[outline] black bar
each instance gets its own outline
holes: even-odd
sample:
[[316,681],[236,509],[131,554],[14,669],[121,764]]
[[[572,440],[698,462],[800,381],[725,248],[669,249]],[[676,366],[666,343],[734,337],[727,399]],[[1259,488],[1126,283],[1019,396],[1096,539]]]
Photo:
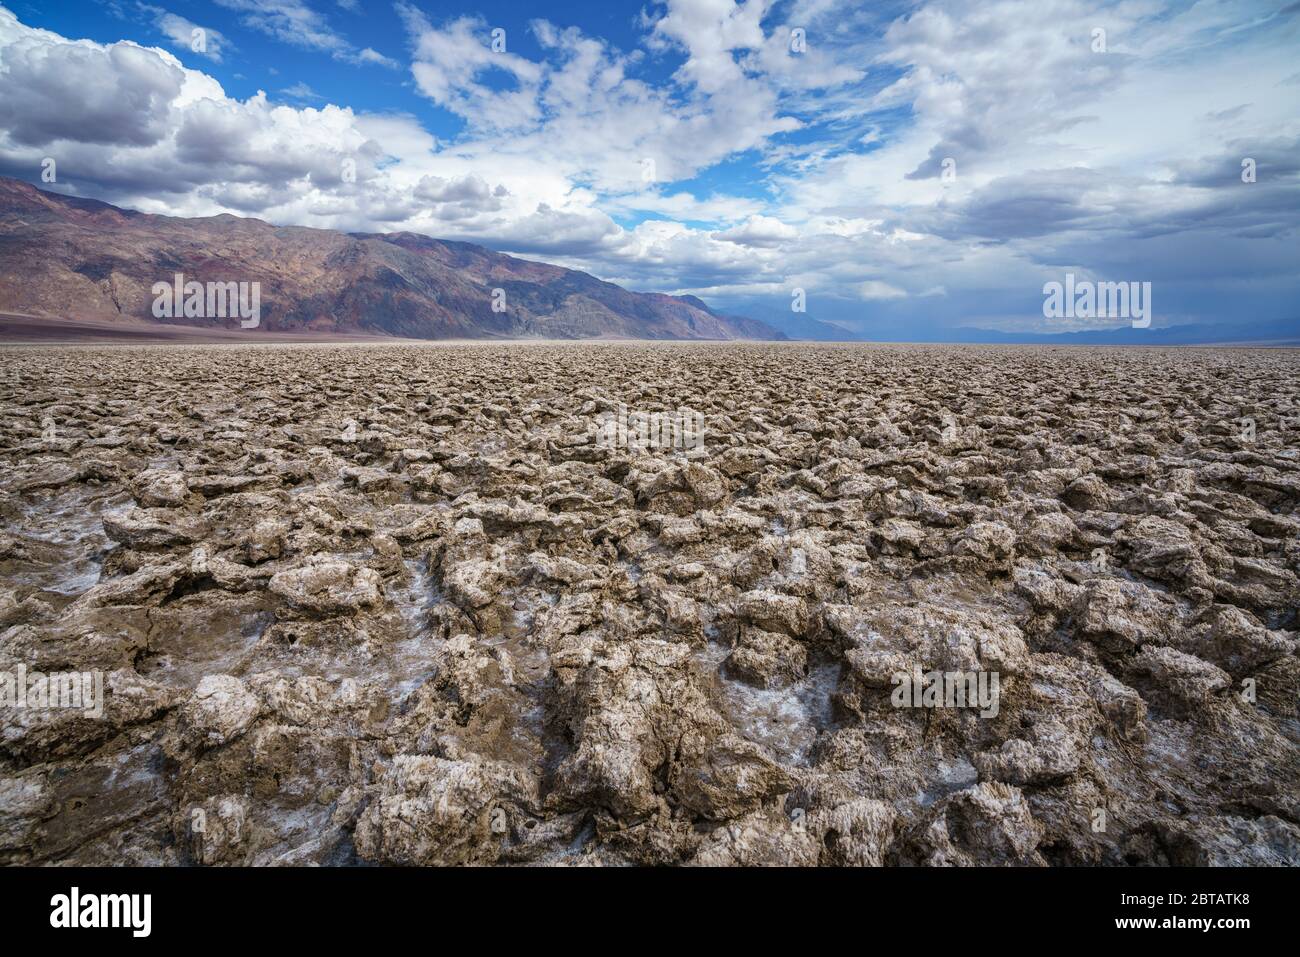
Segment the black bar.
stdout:
[[[1283,869],[1123,869],[839,870],[457,869],[168,869],[14,868],[0,871],[0,910],[8,943],[38,937],[118,940],[132,946],[143,942],[226,943],[318,940],[336,946],[421,935],[436,925],[439,935],[488,933],[495,944],[511,933],[544,935],[557,946],[570,931],[590,946],[595,922],[611,922],[638,937],[637,926],[673,937],[687,932],[733,944],[751,934],[805,934],[810,941],[827,934],[847,933],[883,942],[889,935],[993,945],[997,940],[1033,943],[1025,934],[1053,934],[1040,940],[1083,941],[1097,938],[1186,942],[1192,936],[1231,945],[1258,930],[1278,932],[1289,923],[1294,876]],[[135,938],[132,928],[51,928],[52,899],[75,888],[81,895],[150,894],[148,938]],[[1247,926],[1165,926],[1165,921],[1246,920]],[[1155,927],[1119,926],[1118,920],[1154,920]]]

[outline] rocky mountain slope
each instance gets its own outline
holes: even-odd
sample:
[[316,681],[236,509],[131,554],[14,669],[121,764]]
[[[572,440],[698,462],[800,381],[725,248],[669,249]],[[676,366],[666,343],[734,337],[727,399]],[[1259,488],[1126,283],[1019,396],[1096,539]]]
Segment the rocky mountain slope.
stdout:
[[616,337],[656,339],[780,339],[786,336],[760,321],[720,315],[696,298],[632,292],[582,272],[506,256],[472,244],[442,241],[410,233],[354,234],[299,227],[278,227],[259,220],[226,215],[189,219],[152,215],[44,191],[14,179],[0,178],[0,312],[67,318],[111,317],[239,328],[238,318],[154,319],[152,286],[182,273],[187,282],[260,282],[260,330],[378,333],[417,338],[553,337],[557,338]]

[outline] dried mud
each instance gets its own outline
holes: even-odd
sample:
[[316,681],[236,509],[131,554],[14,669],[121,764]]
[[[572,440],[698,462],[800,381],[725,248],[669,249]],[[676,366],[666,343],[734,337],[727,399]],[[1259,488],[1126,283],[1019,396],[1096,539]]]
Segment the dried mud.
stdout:
[[[0,709],[0,862],[110,864],[1259,864],[1300,863],[1300,666],[1296,647],[1300,560],[1300,354],[1293,351],[574,344],[562,345],[43,348],[0,350],[0,671],[102,671],[103,717],[70,710]],[[703,449],[605,449],[593,439],[597,417],[624,404],[631,411],[694,409],[706,415]],[[999,710],[894,708],[891,675],[914,668],[997,672]]]

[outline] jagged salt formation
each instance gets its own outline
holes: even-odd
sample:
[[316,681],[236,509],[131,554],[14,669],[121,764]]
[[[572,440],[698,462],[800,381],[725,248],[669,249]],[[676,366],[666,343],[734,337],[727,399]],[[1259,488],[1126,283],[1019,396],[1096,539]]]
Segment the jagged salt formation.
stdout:
[[[104,715],[0,708],[0,860],[10,863],[382,863],[949,864],[1300,863],[1300,662],[1295,654],[1300,563],[1300,356],[1290,351],[1151,351],[911,347],[502,345],[465,347],[5,349],[0,422],[0,670],[103,672]],[[998,714],[893,707],[891,676],[912,668],[993,671],[1001,678]],[[705,447],[685,452],[600,447],[591,431],[619,403],[637,411],[702,410]]]

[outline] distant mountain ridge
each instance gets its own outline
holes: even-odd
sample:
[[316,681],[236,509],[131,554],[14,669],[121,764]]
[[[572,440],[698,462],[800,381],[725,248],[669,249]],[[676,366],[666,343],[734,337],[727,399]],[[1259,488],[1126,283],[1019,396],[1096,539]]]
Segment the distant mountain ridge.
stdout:
[[796,340],[856,342],[894,342],[1073,345],[1203,345],[1228,344],[1300,345],[1300,318],[1230,322],[1201,322],[1159,327],[1133,328],[1131,323],[1105,328],[1055,332],[1015,332],[969,326],[948,327],[893,318],[874,320],[868,330],[856,332],[834,323],[752,302],[741,300],[730,303],[731,308],[743,310]]
[[1300,345],[1300,318],[1236,323],[1197,323],[1137,329],[1130,325],[1111,328],[1057,333],[1021,333],[972,328],[962,328],[953,331],[967,336],[957,341],[984,343],[1069,344],[1092,345],[1178,345],[1253,344],[1258,343]]
[[201,218],[170,217],[123,209],[98,201],[48,192],[16,179],[0,177],[0,311],[52,318],[119,318],[239,329],[239,318],[155,318],[153,284],[172,283],[176,273],[199,283],[259,282],[261,330],[383,334],[416,338],[503,338],[786,339],[782,332],[758,320],[720,314],[695,297],[633,292],[580,271],[507,256],[470,243],[444,241],[413,233],[371,234],[282,226],[228,214]]

